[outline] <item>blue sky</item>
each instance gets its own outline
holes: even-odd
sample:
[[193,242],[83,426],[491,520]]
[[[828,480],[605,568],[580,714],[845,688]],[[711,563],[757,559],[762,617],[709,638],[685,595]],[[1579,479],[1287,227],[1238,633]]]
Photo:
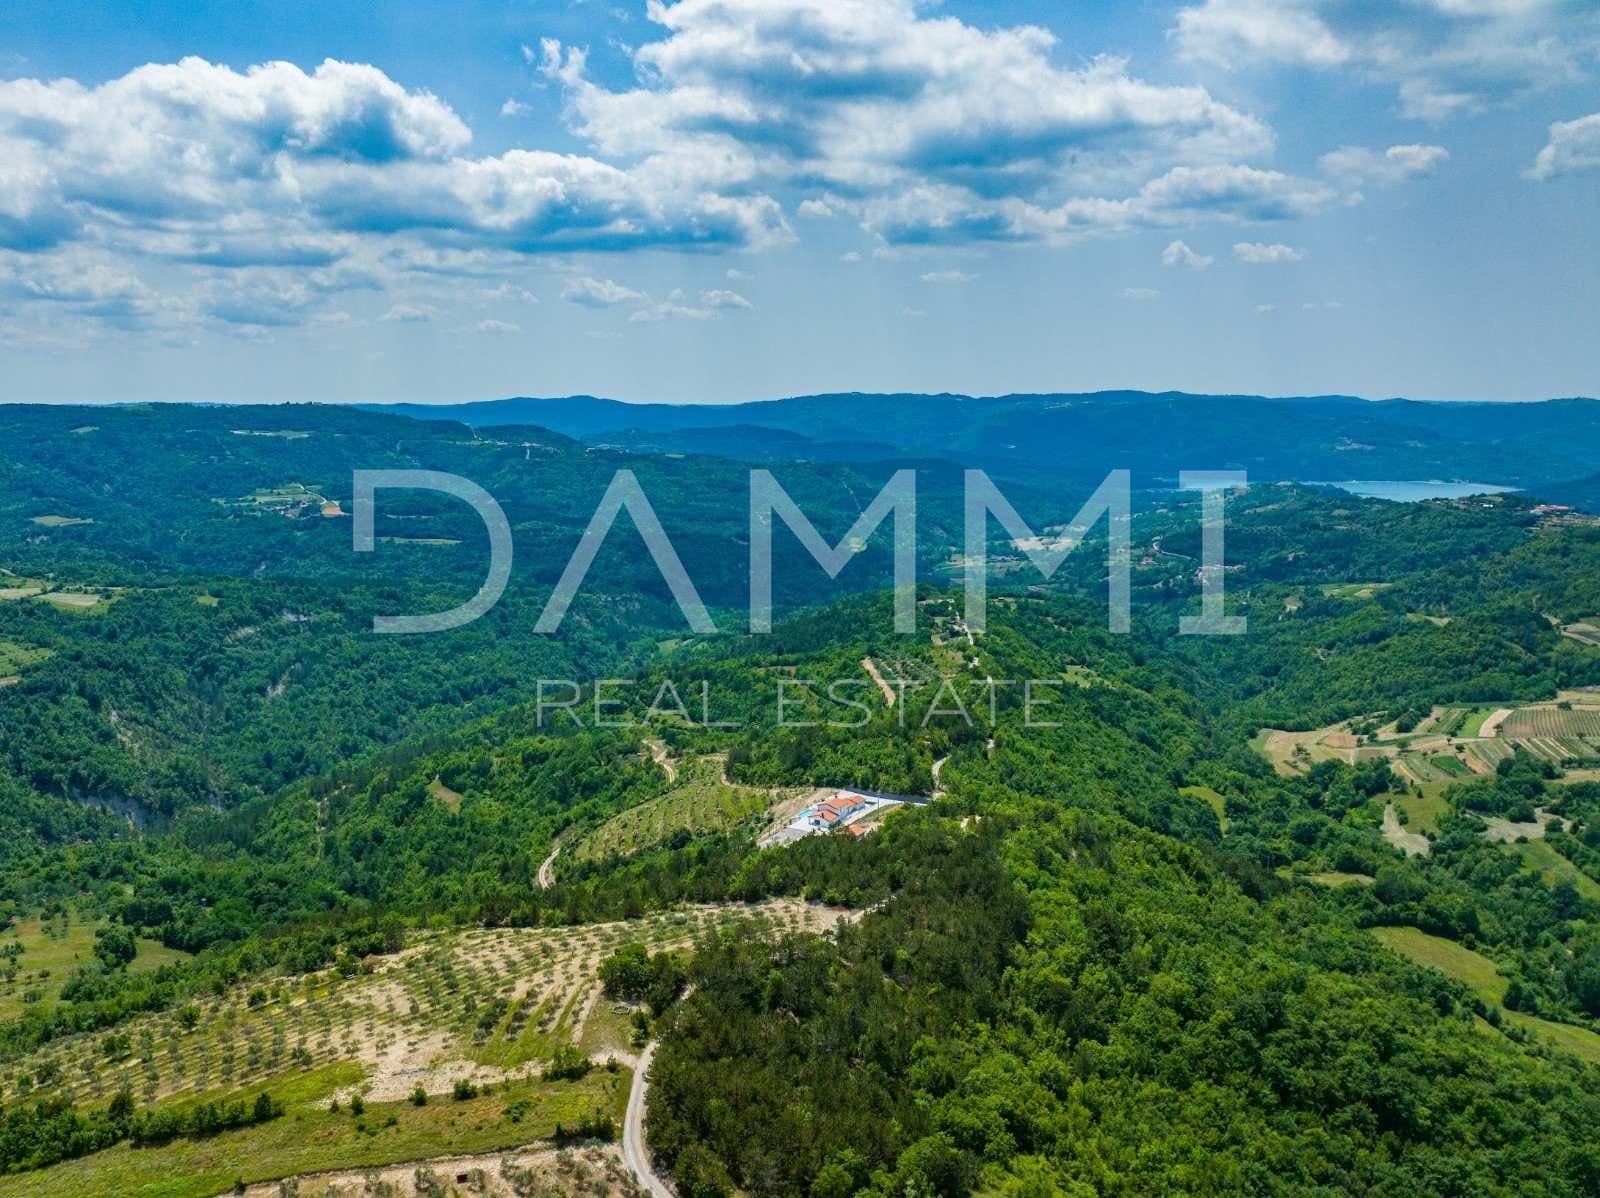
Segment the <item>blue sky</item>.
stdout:
[[1600,393],[1595,337],[1600,284],[1600,8],[1577,0],[1217,0],[1113,5],[886,0],[678,0],[674,3],[120,4],[61,1],[0,9],[0,354],[5,400],[457,400],[585,392],[638,400],[733,400],[828,390],[1009,391],[1108,387],[1493,399]]

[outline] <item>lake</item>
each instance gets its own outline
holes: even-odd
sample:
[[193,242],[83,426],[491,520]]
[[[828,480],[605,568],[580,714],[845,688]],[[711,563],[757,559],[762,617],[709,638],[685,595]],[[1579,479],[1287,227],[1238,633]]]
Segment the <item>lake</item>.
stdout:
[[1502,494],[1515,491],[1519,488],[1495,484],[1472,482],[1447,482],[1436,480],[1390,481],[1376,480],[1348,480],[1333,482],[1315,482],[1306,485],[1333,487],[1364,497],[1403,502],[1413,502],[1431,499],[1454,499],[1480,495]]

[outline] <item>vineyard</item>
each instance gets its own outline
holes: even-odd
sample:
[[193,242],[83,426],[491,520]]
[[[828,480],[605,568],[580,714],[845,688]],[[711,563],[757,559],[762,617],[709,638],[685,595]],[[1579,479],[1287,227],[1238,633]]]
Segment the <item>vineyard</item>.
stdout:
[[1508,739],[1600,737],[1600,708],[1586,707],[1530,706],[1515,710],[1501,725],[1500,735]]

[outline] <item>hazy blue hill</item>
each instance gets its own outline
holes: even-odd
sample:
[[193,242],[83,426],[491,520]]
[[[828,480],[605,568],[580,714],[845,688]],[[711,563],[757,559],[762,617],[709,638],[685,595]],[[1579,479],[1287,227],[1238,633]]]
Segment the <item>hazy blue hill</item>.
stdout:
[[483,429],[510,422],[532,422],[580,439],[654,451],[694,450],[740,457],[803,456],[817,460],[860,461],[882,459],[886,443],[905,456],[941,457],[1030,480],[1048,476],[1082,483],[1120,466],[1135,471],[1137,486],[1172,480],[1181,469],[1239,468],[1259,478],[1317,481],[1331,479],[1464,479],[1526,486],[1587,475],[1600,444],[1600,401],[1573,398],[1526,404],[1430,403],[1401,399],[1370,401],[1348,396],[1288,397],[1109,391],[1090,393],[970,397],[947,394],[826,394],[730,405],[633,404],[587,396],[545,399],[520,398],[461,405],[390,405],[377,409],[389,414],[454,419]]
[[662,454],[706,454],[757,461],[865,461],[894,458],[899,452],[895,445],[879,441],[861,440],[819,440],[788,429],[766,428],[754,425],[734,425],[723,427],[702,427],[654,430],[631,428],[596,434],[594,443],[641,453]]

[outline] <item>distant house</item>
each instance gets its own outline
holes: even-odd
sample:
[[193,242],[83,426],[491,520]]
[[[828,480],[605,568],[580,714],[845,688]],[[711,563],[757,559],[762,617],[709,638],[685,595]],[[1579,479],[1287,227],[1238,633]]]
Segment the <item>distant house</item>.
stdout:
[[829,828],[838,826],[839,822],[865,809],[868,805],[868,801],[865,797],[849,791],[838,791],[834,797],[823,801],[812,808],[809,815],[809,822],[813,828]]

